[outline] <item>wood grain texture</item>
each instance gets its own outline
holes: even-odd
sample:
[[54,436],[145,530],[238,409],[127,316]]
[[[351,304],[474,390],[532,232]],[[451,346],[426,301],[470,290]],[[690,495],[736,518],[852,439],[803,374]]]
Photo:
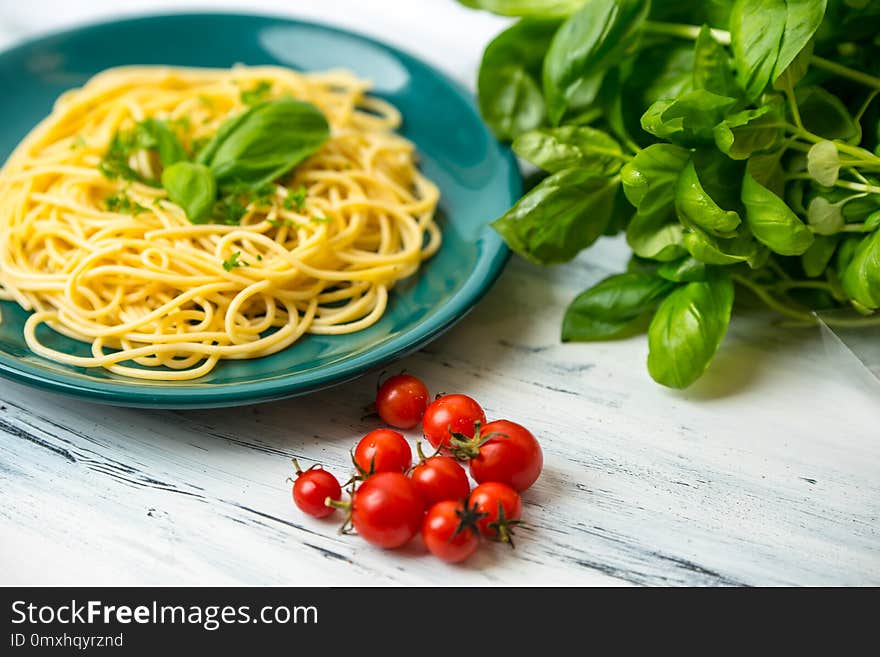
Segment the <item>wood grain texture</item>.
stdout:
[[880,458],[874,402],[824,370],[821,341],[804,335],[795,346],[789,332],[762,327],[760,321],[737,321],[724,345],[724,354],[706,380],[687,393],[667,391],[650,382],[644,370],[644,339],[595,345],[560,345],[557,319],[575,290],[603,276],[622,256],[620,245],[608,240],[588,257],[563,268],[540,270],[516,261],[477,309],[450,334],[399,365],[424,377],[435,391],[464,390],[484,401],[489,417],[509,417],[534,428],[546,451],[545,473],[525,498],[528,527],[523,529],[515,553],[493,545],[464,567],[448,567],[426,556],[418,544],[386,554],[335,530],[334,522],[307,519],[290,503],[289,457],[321,462],[340,474],[348,472],[348,449],[376,420],[361,420],[359,409],[370,401],[376,375],[312,396],[239,409],[180,412],[116,409],[53,396],[3,382],[0,394],[0,479],[2,483],[0,564],[4,582],[334,584],[880,584],[880,477]]
[[[659,388],[645,373],[645,338],[597,344],[560,345],[559,325],[564,308],[576,292],[623,266],[626,251],[621,242],[607,239],[569,265],[541,270],[514,259],[497,285],[466,319],[443,338],[395,366],[424,376],[433,391],[464,391],[483,401],[490,417],[508,417],[532,428],[545,448],[545,473],[525,496],[525,519],[515,552],[491,545],[463,567],[447,566],[425,555],[419,543],[388,554],[337,532],[335,523],[304,518],[290,502],[290,457],[320,462],[342,475],[349,471],[348,448],[376,422],[362,419],[359,410],[370,402],[378,373],[313,396],[239,409],[181,412],[116,409],[59,397],[0,380],[0,583],[161,584],[357,584],[814,585],[880,584],[880,418],[876,397],[856,383],[857,365],[826,346],[818,332],[783,330],[758,313],[739,313],[708,376],[685,393]],[[329,1],[302,5],[304,13],[351,25],[363,17],[361,28],[421,52],[463,80],[470,79],[480,49],[500,23],[446,2],[429,2],[397,13],[381,10],[386,3]],[[31,13],[49,17],[77,11],[76,20],[123,5],[129,9],[147,6],[139,0],[72,3],[33,0],[46,10]],[[421,32],[400,31],[399,24],[421,24]],[[8,24],[27,23],[22,13]],[[267,0],[259,8],[281,7]],[[418,23],[406,11],[423,15]]]

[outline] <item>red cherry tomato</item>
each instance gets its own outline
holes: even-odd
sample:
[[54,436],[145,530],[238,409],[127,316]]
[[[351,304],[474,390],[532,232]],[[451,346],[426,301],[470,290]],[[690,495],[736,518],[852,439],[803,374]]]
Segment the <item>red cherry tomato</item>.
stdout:
[[360,474],[364,476],[382,472],[405,472],[410,466],[412,462],[412,450],[403,435],[396,431],[389,429],[377,429],[364,436],[357,445],[353,454],[353,461]]
[[479,546],[479,533],[472,512],[461,502],[446,500],[438,503],[431,507],[424,520],[422,527],[422,535],[423,541],[430,552],[442,560],[451,563],[461,562],[473,554]]
[[492,482],[503,482],[519,492],[527,489],[539,478],[543,465],[543,457],[541,448],[532,433],[519,424],[505,420],[497,420],[481,427],[480,431],[481,435],[498,434],[479,446],[479,453],[472,457],[469,464],[471,475],[477,483]]
[[467,437],[473,437],[476,423],[486,423],[486,417],[484,411],[474,399],[462,394],[449,394],[441,397],[432,402],[426,410],[422,421],[424,434],[428,441],[436,448],[442,445],[447,446],[451,437],[450,432],[461,434]]
[[470,489],[469,481],[464,469],[455,459],[445,456],[435,455],[421,461],[412,471],[411,478],[425,501],[427,509],[439,502],[446,500],[458,501],[466,497]]
[[510,487],[502,483],[488,482],[477,485],[471,493],[469,500],[478,513],[486,514],[477,521],[479,530],[483,536],[512,544],[512,530],[515,525],[519,524],[522,511],[522,503],[519,494]]
[[410,429],[416,427],[422,419],[430,398],[428,389],[422,381],[413,375],[401,374],[390,377],[379,387],[376,398],[376,409],[382,421],[392,426],[403,429]]
[[409,478],[399,472],[381,472],[366,479],[354,493],[351,510],[351,522],[358,535],[373,545],[388,549],[402,546],[418,533],[424,516],[424,503],[415,486]]
[[325,505],[325,501],[328,497],[334,500],[340,500],[342,496],[341,486],[335,476],[325,470],[318,464],[305,471],[301,470],[297,461],[293,459],[297,474],[292,491],[293,498],[297,507],[307,514],[317,518],[322,518],[334,513],[335,508]]

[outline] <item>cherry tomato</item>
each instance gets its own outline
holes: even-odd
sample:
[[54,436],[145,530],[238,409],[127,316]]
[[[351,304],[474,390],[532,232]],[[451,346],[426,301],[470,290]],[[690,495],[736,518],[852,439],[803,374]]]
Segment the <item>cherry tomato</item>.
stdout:
[[519,524],[522,511],[522,503],[519,494],[506,484],[495,482],[487,482],[476,486],[470,495],[470,501],[474,506],[477,512],[485,515],[477,521],[478,527],[483,536],[512,544],[512,531],[514,526]]
[[389,429],[377,429],[364,436],[357,445],[353,453],[353,461],[360,474],[364,476],[382,472],[405,472],[410,466],[412,462],[412,450],[403,435],[396,431]]
[[354,493],[351,510],[351,522],[358,535],[373,545],[388,549],[402,546],[418,533],[424,516],[424,503],[415,486],[409,478],[399,472],[383,472],[374,475],[365,480]]
[[376,400],[376,409],[382,421],[392,426],[403,429],[410,429],[416,427],[422,419],[430,398],[428,389],[422,381],[413,375],[401,374],[388,378],[378,389]]
[[461,434],[467,437],[473,437],[476,423],[486,423],[486,417],[484,411],[474,399],[462,394],[449,394],[441,397],[432,402],[426,410],[422,421],[424,434],[428,441],[436,448],[442,445],[447,446],[451,437],[450,432]]
[[469,481],[463,467],[452,457],[436,455],[422,460],[412,471],[411,478],[425,501],[426,507],[430,508],[436,503],[446,500],[458,501],[466,497],[470,489]]
[[478,454],[472,456],[469,464],[471,475],[477,483],[492,482],[503,482],[519,492],[527,489],[539,478],[543,465],[543,457],[541,448],[532,433],[519,424],[505,420],[497,420],[481,427],[480,432],[483,436],[497,434],[478,447]]
[[335,476],[325,470],[318,464],[305,471],[301,470],[297,460],[293,459],[297,474],[292,491],[293,498],[297,507],[307,514],[317,518],[327,517],[335,511],[333,507],[325,505],[325,501],[328,497],[334,500],[340,500],[342,496],[341,486]]
[[429,551],[441,560],[451,563],[461,562],[473,554],[478,548],[480,535],[475,523],[477,514],[463,503],[450,500],[444,500],[432,506],[425,517],[422,527],[422,538]]

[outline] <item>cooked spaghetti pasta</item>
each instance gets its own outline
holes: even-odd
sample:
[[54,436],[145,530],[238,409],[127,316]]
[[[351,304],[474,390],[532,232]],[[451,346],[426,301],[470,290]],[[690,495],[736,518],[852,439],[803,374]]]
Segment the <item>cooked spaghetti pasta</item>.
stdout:
[[[276,67],[237,67],[230,70],[130,67],[107,70],[58,100],[52,113],[21,143],[0,172],[0,296],[33,311],[24,326],[25,340],[34,353],[73,366],[105,368],[120,375],[153,380],[187,380],[207,375],[221,360],[257,358],[288,347],[305,334],[342,334],[362,330],[380,320],[395,282],[414,273],[440,246],[440,233],[434,220],[438,189],[417,170],[413,144],[393,132],[401,120],[394,106],[368,95],[369,84],[343,71],[307,75]],[[228,119],[244,111],[254,99],[291,97],[313,104],[326,118],[331,134],[318,151],[288,173],[255,191],[223,195],[207,223],[194,224],[156,181],[162,167],[153,151],[135,148],[125,154],[124,169],[134,176],[107,175],[106,157],[116,138],[150,117],[170,126],[187,153],[195,153]],[[90,358],[49,349],[37,336],[41,324],[92,346]]]

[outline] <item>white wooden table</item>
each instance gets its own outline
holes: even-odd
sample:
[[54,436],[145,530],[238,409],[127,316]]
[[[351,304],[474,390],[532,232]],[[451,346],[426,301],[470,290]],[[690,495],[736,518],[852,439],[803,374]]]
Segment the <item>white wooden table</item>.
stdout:
[[[462,567],[449,567],[424,554],[418,542],[395,553],[378,551],[354,537],[338,536],[334,522],[307,519],[294,508],[289,493],[290,456],[347,473],[349,446],[374,424],[357,411],[371,400],[376,375],[305,398],[243,408],[183,412],[118,409],[51,395],[0,380],[0,584],[350,584],[841,585],[880,584],[880,406],[876,397],[855,383],[855,367],[844,358],[829,358],[818,332],[791,333],[771,325],[764,317],[737,318],[708,377],[685,393],[657,387],[645,373],[645,340],[562,346],[558,340],[560,316],[573,294],[624,264],[626,252],[619,242],[605,240],[573,264],[544,271],[515,260],[483,302],[449,334],[398,365],[427,379],[433,391],[464,391],[483,401],[489,416],[512,418],[532,428],[545,447],[544,475],[525,496],[527,521],[515,551],[492,545]],[[370,32],[419,53],[464,82],[471,80],[483,44],[504,23],[493,17],[463,10],[451,2],[372,2],[320,0],[287,5],[291,11]],[[0,37],[8,42],[47,28],[145,6],[160,9],[171,1],[29,2],[0,5]],[[267,10],[287,3],[258,1],[250,5]]]

